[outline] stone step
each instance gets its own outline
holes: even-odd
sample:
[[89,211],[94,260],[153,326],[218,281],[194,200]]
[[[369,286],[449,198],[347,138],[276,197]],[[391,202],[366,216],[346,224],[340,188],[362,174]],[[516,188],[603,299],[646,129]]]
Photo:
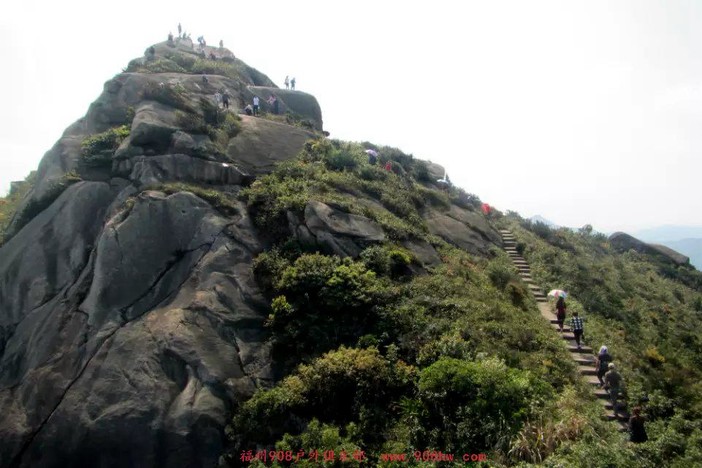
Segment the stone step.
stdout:
[[583,346],[579,349],[573,344],[569,344],[567,347],[570,352],[575,353],[587,353],[591,354],[593,351],[591,347],[587,346]]
[[603,389],[598,387],[594,391],[595,396],[600,399],[604,399],[607,400],[609,399],[609,395],[607,391]]
[[593,367],[595,363],[595,359],[593,356],[591,359],[587,358],[573,357],[573,360],[579,365],[593,365]]
[[564,332],[563,334],[562,332],[562,338],[569,341],[573,341],[575,338],[573,333]]
[[590,366],[578,366],[578,372],[582,375],[591,376],[595,376],[596,378],[596,373],[597,373],[595,368]]
[[617,421],[624,422],[628,421],[629,417],[628,414],[619,412],[620,413],[615,414],[613,411],[609,410],[610,411],[605,411],[603,418],[606,420],[611,421]]
[[559,332],[562,333],[571,333],[570,327],[564,326],[562,332],[559,328],[558,324],[551,324],[551,326],[554,330]]
[[600,383],[598,378],[594,375],[586,375],[584,376],[583,376],[586,382],[591,385],[595,386],[599,388]]

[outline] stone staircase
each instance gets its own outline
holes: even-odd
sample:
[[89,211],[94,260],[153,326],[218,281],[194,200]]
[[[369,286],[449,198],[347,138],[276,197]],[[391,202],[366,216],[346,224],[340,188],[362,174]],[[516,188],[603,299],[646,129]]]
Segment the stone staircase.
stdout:
[[[626,430],[626,424],[629,416],[625,409],[619,408],[619,412],[615,415],[607,391],[601,389],[596,375],[595,358],[592,348],[583,344],[580,350],[578,349],[571,329],[565,325],[562,334],[559,330],[556,318],[545,293],[534,283],[528,263],[518,252],[516,240],[510,231],[502,229],[500,233],[502,237],[504,249],[518,270],[521,277],[535,297],[541,314],[550,324],[555,331],[561,334],[573,360],[577,365],[579,374],[593,387],[595,395],[604,408],[604,419],[618,422],[620,431]],[[565,322],[568,323],[568,317]]]

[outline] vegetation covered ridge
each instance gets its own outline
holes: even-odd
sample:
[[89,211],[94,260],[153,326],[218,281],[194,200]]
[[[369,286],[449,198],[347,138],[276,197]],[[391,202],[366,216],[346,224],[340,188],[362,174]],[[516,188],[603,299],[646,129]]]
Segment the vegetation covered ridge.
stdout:
[[[348,461],[353,466],[372,466],[389,464],[378,457],[383,453],[412,453],[425,450],[456,454],[484,452],[491,467],[539,461],[569,445],[618,437],[615,430],[600,420],[600,408],[590,397],[559,338],[543,323],[533,298],[503,251],[495,246],[489,258],[473,256],[430,234],[422,213],[429,207],[448,211],[454,202],[475,211],[480,200],[454,188],[443,192],[432,186],[425,164],[393,148],[376,147],[382,164],[391,160],[392,172],[370,163],[363,150],[372,145],[325,140],[309,141],[302,153],[240,193],[259,228],[271,237],[270,247],[255,259],[254,274],[271,304],[268,324],[278,362],[282,363],[281,378],[273,387],[260,389],[238,408],[229,428],[230,442],[226,460],[233,466],[265,462],[246,459],[246,454],[269,450],[308,452],[312,450],[368,454],[369,459]],[[286,219],[287,212],[301,213],[311,199],[331,204],[337,209],[375,219],[389,234],[385,240],[368,246],[356,257],[343,258],[307,244],[291,234]],[[440,264],[423,268],[402,242],[418,238],[430,243],[440,253]],[[426,462],[413,460],[415,467]]]
[[621,253],[611,246],[605,236],[595,232],[588,225],[576,231],[565,228],[553,229],[542,223],[533,223],[510,212],[499,224],[511,230],[517,240],[517,248],[529,263],[535,282],[545,289],[563,289],[569,291],[568,314],[577,311],[585,320],[585,336],[594,349],[606,344],[624,378],[625,398],[629,408],[640,406],[647,421],[648,441],[637,445],[628,444],[626,436],[615,437],[594,446],[576,444],[573,452],[599,462],[596,466],[699,466],[702,462],[702,331],[702,273],[687,265],[676,265],[657,256],[638,253],[633,250]]

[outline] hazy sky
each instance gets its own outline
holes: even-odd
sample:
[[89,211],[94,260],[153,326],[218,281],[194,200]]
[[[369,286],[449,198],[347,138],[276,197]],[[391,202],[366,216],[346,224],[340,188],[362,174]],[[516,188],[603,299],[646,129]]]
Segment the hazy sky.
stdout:
[[83,115],[109,79],[152,43],[164,40],[180,21],[193,38],[203,34],[210,45],[222,40],[238,57],[267,74],[280,86],[286,73],[297,78],[298,89],[315,94],[321,105],[326,129],[336,138],[390,145],[444,165],[455,183],[500,209],[517,211],[524,216],[539,214],[561,225],[578,226],[590,223],[600,230],[628,230],[664,224],[702,225],[702,204],[698,184],[702,182],[702,1],[479,1],[436,0],[428,2],[347,0],[240,2],[123,1],[118,2],[40,1],[23,0],[0,5],[0,55],[3,64],[0,85],[0,193],[31,171],[68,125]]

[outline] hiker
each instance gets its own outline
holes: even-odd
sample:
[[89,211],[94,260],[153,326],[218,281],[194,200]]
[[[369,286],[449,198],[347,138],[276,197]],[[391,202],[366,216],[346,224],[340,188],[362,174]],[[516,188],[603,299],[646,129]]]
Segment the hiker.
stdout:
[[290,81],[291,90],[295,90],[296,81],[297,80],[293,77]]
[[219,109],[222,103],[222,94],[221,94],[218,92],[217,91],[214,95],[215,102],[217,106]]
[[443,178],[439,179],[436,181],[439,186],[442,190],[447,190],[450,188],[451,184],[450,180],[447,174],[447,171],[445,171]]
[[210,52],[210,54],[209,58],[214,61],[218,60],[217,59],[217,56],[213,53],[215,52]]
[[581,348],[581,339],[584,332],[583,323],[583,319],[578,316],[578,311],[574,311],[570,322],[571,324],[571,328],[573,332],[578,350],[582,349]]
[[252,104],[247,104],[244,109],[245,113],[250,116],[253,115],[253,109],[251,105]]
[[372,165],[378,164],[377,163],[378,157],[378,153],[374,150],[372,149],[369,149],[365,150],[365,153],[368,154],[368,163]]
[[622,378],[616,369],[614,363],[608,363],[608,370],[604,377],[604,381],[605,383],[604,388],[609,391],[610,400],[612,404],[613,410],[616,415],[617,409],[617,400],[620,394],[622,382]]
[[556,316],[560,332],[563,332],[563,327],[564,321],[566,317],[566,306],[564,297],[560,296],[557,301],[555,306],[557,311]]
[[286,89],[289,89],[290,83],[289,77],[286,75],[284,82]]
[[259,115],[259,97],[255,95],[253,98],[253,115],[255,116]]
[[178,28],[177,26],[178,31],[178,35],[180,38],[182,34],[182,30],[181,23],[178,23]]
[[628,426],[630,437],[630,442],[636,443],[640,443],[645,442],[648,440],[647,434],[644,426],[645,422],[645,418],[641,414],[641,407],[637,406],[632,409],[632,414],[629,419]]
[[384,168],[387,172],[388,171],[392,172],[392,164],[389,160],[385,165]]
[[206,75],[203,72],[202,76],[202,80],[203,84],[208,84],[209,82],[209,81]]
[[279,105],[277,97],[275,95],[271,95],[267,100],[268,104],[270,105],[272,109],[274,114],[277,115],[279,112]]
[[219,43],[219,48],[222,49],[223,49],[223,40],[220,40]]
[[156,52],[156,51],[153,45],[148,48],[148,52],[149,56],[154,57]]
[[170,31],[169,33],[168,36],[168,43],[171,44],[173,43],[174,36],[173,35]]
[[604,384],[603,378],[608,370],[608,365],[613,360],[612,356],[608,353],[608,349],[606,346],[602,345],[598,353],[596,360],[597,377],[600,383],[601,388]]
[[225,109],[229,109],[230,97],[230,96],[226,90],[225,91],[222,96],[223,106]]

